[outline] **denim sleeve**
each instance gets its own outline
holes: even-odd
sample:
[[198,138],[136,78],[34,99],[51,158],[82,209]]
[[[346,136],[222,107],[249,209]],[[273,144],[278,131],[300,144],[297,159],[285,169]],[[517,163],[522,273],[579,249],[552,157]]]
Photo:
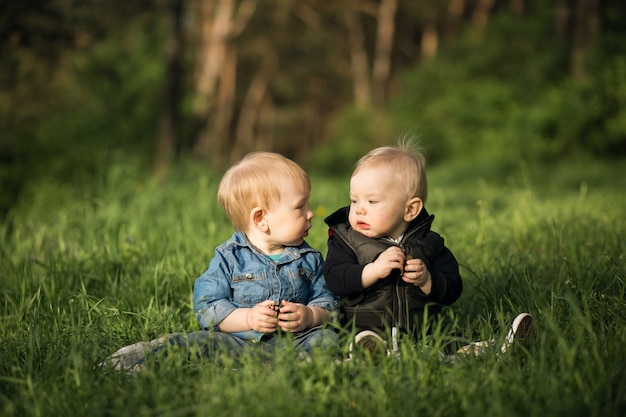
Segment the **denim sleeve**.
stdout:
[[232,302],[232,291],[230,283],[230,272],[226,260],[222,254],[216,250],[215,256],[211,261],[207,270],[195,281],[194,288],[194,310],[200,327],[204,329],[216,329],[220,322],[237,308]]
[[311,261],[315,268],[316,273],[314,278],[311,283],[311,296],[307,304],[309,306],[315,306],[332,311],[337,307],[337,297],[332,294],[328,289],[322,272],[323,260],[322,255],[318,253],[310,257],[314,258]]

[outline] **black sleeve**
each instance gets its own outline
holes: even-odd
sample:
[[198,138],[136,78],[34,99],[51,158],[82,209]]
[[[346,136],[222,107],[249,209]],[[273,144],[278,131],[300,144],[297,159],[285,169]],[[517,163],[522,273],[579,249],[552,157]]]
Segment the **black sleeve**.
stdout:
[[323,272],[327,287],[333,293],[338,296],[347,296],[359,294],[364,290],[362,284],[361,278],[364,265],[358,264],[356,255],[338,236],[334,235],[329,237],[328,244],[328,252],[324,263]]
[[431,293],[427,296],[428,300],[444,305],[449,305],[455,302],[461,295],[463,288],[462,280],[460,275],[458,263],[451,251],[445,245],[440,253],[431,261],[430,270],[432,281],[432,286]]

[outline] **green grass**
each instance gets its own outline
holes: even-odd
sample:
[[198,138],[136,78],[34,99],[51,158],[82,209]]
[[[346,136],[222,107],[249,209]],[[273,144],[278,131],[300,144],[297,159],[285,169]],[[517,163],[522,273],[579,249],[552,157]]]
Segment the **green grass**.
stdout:
[[[626,259],[626,164],[579,161],[551,167],[520,166],[506,168],[481,164],[458,164],[433,167],[429,175],[430,195],[427,208],[436,215],[434,229],[441,233],[459,261],[466,288],[460,300],[445,312],[432,337],[412,350],[409,342],[401,344],[402,360],[374,364],[363,361],[339,363],[321,352],[306,362],[286,350],[264,364],[248,357],[236,364],[212,359],[182,365],[177,353],[133,376],[100,373],[92,366],[122,346],[173,331],[196,331],[191,302],[193,281],[205,270],[216,246],[231,234],[230,226],[215,201],[217,178],[196,166],[179,167],[168,182],[159,186],[120,161],[89,186],[67,186],[51,180],[32,185],[0,228],[0,416],[368,416],[376,415],[475,416],[622,416],[626,414]],[[449,365],[437,360],[436,351],[453,333],[471,339],[502,337],[515,314],[527,310],[536,317],[540,330],[537,342],[528,349],[518,348],[500,357],[490,354]],[[326,230],[322,218],[347,201],[347,178],[314,177],[311,204],[317,215],[308,243],[325,253]]]

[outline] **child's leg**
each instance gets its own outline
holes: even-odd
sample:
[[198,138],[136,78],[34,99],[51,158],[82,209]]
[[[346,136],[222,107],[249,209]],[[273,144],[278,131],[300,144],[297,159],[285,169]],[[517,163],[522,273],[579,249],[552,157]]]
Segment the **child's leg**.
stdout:
[[477,356],[485,353],[490,350],[494,350],[495,348],[496,342],[493,338],[489,340],[473,342],[469,344],[463,346],[456,351],[457,354],[468,355],[472,355],[472,354]]
[[137,370],[138,365],[144,361],[146,356],[152,352],[160,350],[163,346],[171,340],[174,340],[183,335],[183,333],[172,333],[147,342],[140,342],[123,347],[111,355],[104,361],[96,366],[105,370],[126,371],[132,371]]
[[154,355],[158,354],[168,347],[179,347],[195,351],[197,357],[210,357],[210,355],[220,349],[236,354],[242,350],[245,344],[244,340],[227,333],[211,331],[197,331],[189,334],[181,333],[172,333],[158,338],[148,342],[139,342],[120,349],[111,355],[104,361],[97,366],[103,369],[110,370],[132,372],[138,371],[143,363],[149,355]]
[[337,349],[339,336],[333,329],[320,326],[316,326],[293,336],[292,342],[297,351],[303,351],[309,353],[314,349]]
[[496,340],[494,339],[484,341],[474,342],[464,346],[457,350],[457,354],[469,354],[480,355],[485,353],[490,350],[500,350],[496,353],[503,353],[515,342],[522,342],[522,343],[530,341],[536,337],[537,331],[532,316],[527,313],[520,313],[514,320],[508,332],[504,342],[498,349]]
[[189,334],[184,338],[179,336],[176,345],[193,349],[197,349],[197,356],[207,358],[220,351],[235,355],[237,355],[243,351],[245,347],[250,345],[245,340],[228,333],[217,331],[211,331],[201,330]]

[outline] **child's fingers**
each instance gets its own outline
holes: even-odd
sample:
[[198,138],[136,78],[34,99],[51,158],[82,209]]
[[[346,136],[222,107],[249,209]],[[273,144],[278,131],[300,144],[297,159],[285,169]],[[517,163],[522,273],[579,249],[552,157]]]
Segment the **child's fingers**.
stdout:
[[293,313],[289,313],[286,315],[293,315],[294,319],[289,318],[285,320],[282,320],[282,319],[278,322],[278,326],[284,331],[288,332],[292,332],[299,331],[302,325],[302,320],[300,319],[295,318],[295,314]]
[[250,314],[249,319],[249,323],[253,329],[265,333],[269,332],[273,332],[276,330],[276,326],[278,322],[278,318],[277,317],[278,313],[269,307],[267,303],[263,302],[256,305],[252,308]]

